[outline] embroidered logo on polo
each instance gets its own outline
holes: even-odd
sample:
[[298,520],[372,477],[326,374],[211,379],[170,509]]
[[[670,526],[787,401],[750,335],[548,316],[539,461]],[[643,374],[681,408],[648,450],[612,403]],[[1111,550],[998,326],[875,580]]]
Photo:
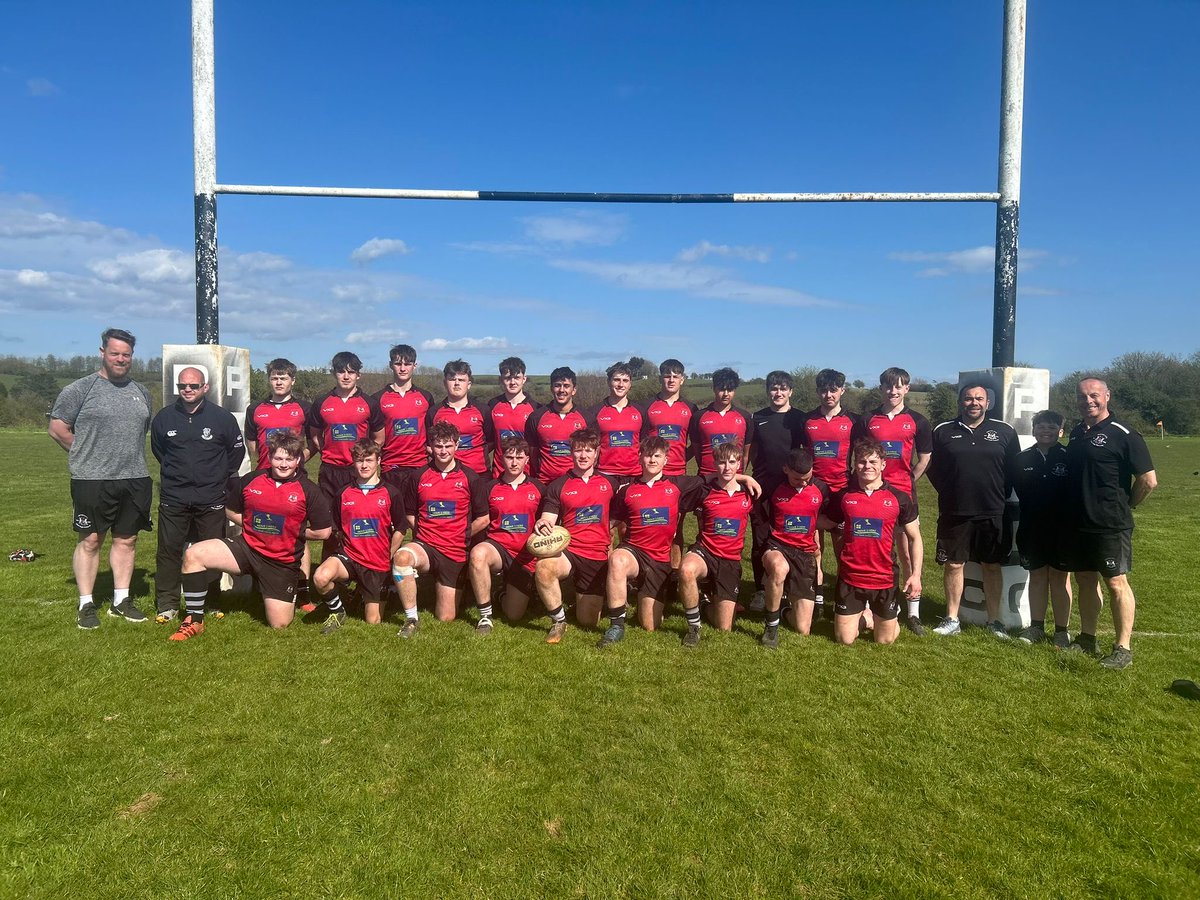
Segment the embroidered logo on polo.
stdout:
[[983,439],[990,442],[994,442],[999,441],[1000,438],[998,433],[993,430],[989,430],[983,435]]
[[1058,477],[1065,477],[1067,474],[1067,468],[1064,463],[1058,462],[1050,470],[1052,474]]
[[1098,447],[1102,447],[1106,445],[1107,441],[1107,436],[1103,433],[1098,433],[1091,438],[1092,445]]

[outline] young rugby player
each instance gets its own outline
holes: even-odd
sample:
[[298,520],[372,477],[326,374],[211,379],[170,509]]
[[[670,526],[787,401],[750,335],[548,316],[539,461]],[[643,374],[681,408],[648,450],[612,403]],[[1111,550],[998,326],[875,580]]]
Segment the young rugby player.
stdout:
[[523,437],[527,420],[538,406],[524,391],[527,380],[525,361],[516,356],[506,358],[499,363],[499,378],[503,391],[488,401],[487,406],[491,431],[496,447],[493,457],[492,476],[496,480],[502,477],[506,469],[503,456],[499,449],[500,443],[506,438]]
[[754,439],[754,421],[748,412],[733,404],[737,389],[740,385],[740,376],[732,368],[720,368],[712,374],[713,401],[692,418],[690,439],[700,475],[711,475],[717,470],[712,453],[715,447],[725,443],[736,443],[741,451],[740,465],[743,471],[749,461],[750,449]]
[[[906,407],[905,400],[910,388],[910,374],[902,368],[890,367],[880,374],[881,406],[861,418],[852,434],[852,441],[870,438],[879,442],[884,449],[887,464],[884,470],[884,478],[887,484],[907,494],[915,507],[917,503],[916,485],[928,467],[932,452],[932,428],[924,416]],[[920,618],[920,593],[907,598],[904,623],[914,634],[923,635],[925,630]],[[901,567],[901,580],[907,580],[905,573],[913,571],[906,530],[897,536]]]
[[[269,469],[270,460],[266,442],[270,435],[281,430],[290,431],[304,438],[310,407],[308,402],[294,397],[292,393],[297,369],[294,363],[285,358],[276,358],[267,363],[266,370],[270,391],[270,396],[251,407],[246,414],[244,434],[247,449],[257,469]],[[304,458],[308,459],[309,453],[306,449]]]
[[[663,474],[674,476],[687,474],[688,442],[692,420],[699,414],[696,406],[681,396],[686,378],[683,363],[677,359],[668,358],[659,365],[661,391],[642,409],[644,423],[643,438],[653,434],[666,441],[669,449],[668,459]],[[671,550],[672,576],[667,592],[673,593],[677,584],[679,567],[683,550],[683,520],[682,515]]]
[[472,547],[469,557],[469,576],[479,614],[476,632],[484,636],[492,632],[492,578],[496,574],[503,575],[505,590],[502,602],[505,615],[511,622],[524,615],[533,592],[533,575],[537,561],[524,547],[537,519],[543,493],[542,485],[527,474],[530,453],[528,444],[522,436],[502,438],[497,456],[504,463],[504,473],[488,487],[488,526],[485,538]]
[[461,359],[448,362],[444,367],[443,372],[446,398],[427,413],[426,425],[432,435],[432,424],[444,421],[453,425],[459,431],[460,441],[456,458],[461,465],[484,477],[488,474],[487,454],[492,442],[489,416],[471,399],[472,372],[469,364]]
[[334,512],[342,538],[339,552],[325,560],[314,573],[313,585],[322,597],[330,613],[321,634],[330,634],[345,624],[346,612],[338,593],[338,585],[351,581],[355,582],[363,602],[365,621],[370,624],[381,624],[385,602],[382,592],[389,579],[391,556],[402,538],[405,519],[403,500],[398,489],[381,481],[382,448],[368,438],[357,442],[352,449],[357,482],[343,489]]
[[630,481],[641,472],[638,448],[644,421],[643,412],[628,399],[632,385],[632,371],[626,363],[619,362],[606,369],[609,393],[605,400],[584,414],[590,426],[599,433],[601,440],[597,470],[603,474],[617,477],[621,484]]
[[[888,645],[898,638],[899,591],[909,598],[920,595],[923,548],[916,505],[907,492],[885,482],[885,473],[890,461],[885,448],[879,441],[867,438],[855,442],[852,453],[854,476],[846,488],[832,497],[827,507],[827,518],[822,527],[844,526],[835,596],[835,637],[838,643],[849,646],[857,639],[865,610],[870,609],[874,620],[874,642]],[[894,561],[895,541],[901,532],[908,536],[911,555],[911,571],[898,591]]]
[[389,349],[389,366],[394,380],[373,395],[384,421],[382,467],[385,479],[401,490],[406,476],[423,468],[428,463],[426,417],[434,406],[433,396],[428,392],[412,384],[417,362],[416,349],[406,344],[397,344]]
[[310,480],[298,474],[303,452],[303,440],[289,431],[280,431],[267,438],[271,461],[270,468],[231,478],[226,500],[226,517],[244,529],[237,537],[206,540],[191,545],[184,553],[182,568],[183,594],[186,614],[170,640],[184,641],[203,633],[209,572],[254,575],[262,592],[267,621],[272,628],[284,628],[292,622],[295,612],[294,596],[304,541],[327,539],[332,531],[332,517],[323,493]]
[[405,499],[407,526],[413,529],[414,540],[393,553],[392,570],[406,619],[398,634],[402,638],[410,638],[419,628],[416,577],[431,572],[436,579],[435,614],[440,621],[452,621],[456,616],[458,587],[471,538],[488,526],[486,481],[469,468],[458,463],[456,457],[461,437],[456,427],[448,421],[438,421],[430,427],[431,461],[428,466],[409,478]]
[[816,575],[820,562],[820,548],[817,540],[819,516],[829,496],[829,488],[814,476],[813,457],[807,449],[801,447],[791,450],[783,467],[784,480],[768,497],[765,505],[771,532],[763,558],[765,594],[765,626],[762,645],[773,650],[778,646],[778,632],[782,595],[786,592],[790,602],[792,625],[803,635],[809,635],[814,614]]
[[550,374],[550,383],[553,399],[549,405],[535,410],[527,420],[525,435],[533,453],[532,468],[534,475],[544,486],[569,472],[573,464],[569,437],[576,431],[588,426],[585,416],[574,404],[577,381],[575,372],[567,367],[558,367]]
[[679,597],[688,622],[682,645],[691,649],[699,644],[701,624],[700,592],[702,587],[711,599],[710,622],[721,631],[731,631],[741,577],[741,560],[747,526],[753,502],[751,495],[739,485],[736,479],[743,455],[741,446],[734,442],[718,442],[711,450],[713,463],[716,467],[716,479],[695,507],[699,521],[698,539],[684,556],[679,573]]
[[560,581],[571,577],[576,590],[576,619],[580,625],[595,627],[603,607],[608,554],[611,546],[610,509],[617,485],[614,480],[595,471],[600,441],[599,435],[589,427],[573,432],[568,439],[573,466],[571,470],[551,483],[546,489],[542,511],[534,530],[547,535],[554,525],[561,523],[571,534],[570,546],[559,555],[539,560],[534,574],[538,593],[552,621],[545,643],[556,644],[560,642],[567,628]]

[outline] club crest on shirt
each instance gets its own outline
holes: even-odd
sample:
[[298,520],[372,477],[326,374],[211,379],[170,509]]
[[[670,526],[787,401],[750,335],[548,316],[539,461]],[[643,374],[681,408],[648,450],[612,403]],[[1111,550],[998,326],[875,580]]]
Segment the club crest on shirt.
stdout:
[[203,440],[208,441],[212,439],[213,435],[209,426],[202,429],[201,437]]
[[1051,474],[1060,477],[1065,477],[1067,474],[1067,468],[1064,463],[1059,463],[1055,464],[1051,469]]
[[992,442],[995,442],[999,440],[999,436],[997,432],[993,430],[988,430],[983,436],[984,440]]
[[1107,436],[1102,433],[1092,436],[1091,443],[1097,447],[1102,447],[1106,445],[1107,441]]

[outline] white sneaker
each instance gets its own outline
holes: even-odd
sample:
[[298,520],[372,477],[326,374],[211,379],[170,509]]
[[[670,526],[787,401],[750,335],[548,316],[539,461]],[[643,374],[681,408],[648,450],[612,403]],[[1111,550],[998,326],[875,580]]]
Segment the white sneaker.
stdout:
[[947,616],[942,618],[933,630],[935,634],[943,636],[951,636],[960,634],[961,630],[961,625],[959,619]]

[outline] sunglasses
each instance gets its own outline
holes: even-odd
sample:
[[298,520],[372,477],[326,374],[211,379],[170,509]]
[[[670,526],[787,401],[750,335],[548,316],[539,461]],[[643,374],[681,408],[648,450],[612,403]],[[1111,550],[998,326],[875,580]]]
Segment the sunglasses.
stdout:
[[204,385],[200,383],[177,383],[177,388],[179,391],[188,390],[200,390]]

